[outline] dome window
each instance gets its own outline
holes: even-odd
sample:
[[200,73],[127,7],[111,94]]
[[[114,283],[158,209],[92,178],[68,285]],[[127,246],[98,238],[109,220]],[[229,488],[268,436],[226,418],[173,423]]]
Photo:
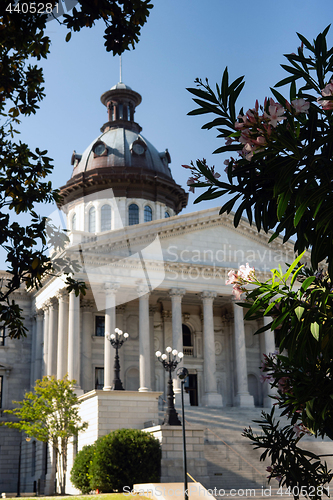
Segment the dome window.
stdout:
[[96,211],[94,207],[92,207],[89,211],[89,232],[90,232],[94,233],[96,230]]
[[74,215],[72,217],[72,231],[74,231],[78,228],[76,228],[77,223],[76,214],[75,212]]
[[106,204],[102,206],[101,211],[101,232],[111,230],[111,206]]
[[106,145],[101,141],[99,141],[95,143],[92,149],[94,153],[94,157],[103,156],[104,156],[107,154],[107,150]]
[[170,216],[169,212],[167,211],[165,211],[165,218],[169,218]]
[[131,204],[129,207],[128,216],[129,214],[129,225],[132,225],[139,224],[139,207],[135,204]]
[[131,146],[130,147],[131,153],[136,155],[138,156],[142,156],[145,154],[146,148],[146,144],[141,141],[137,140],[138,141],[133,142]]
[[146,205],[144,209],[144,222],[148,222],[152,221],[152,210],[150,206],[148,205]]

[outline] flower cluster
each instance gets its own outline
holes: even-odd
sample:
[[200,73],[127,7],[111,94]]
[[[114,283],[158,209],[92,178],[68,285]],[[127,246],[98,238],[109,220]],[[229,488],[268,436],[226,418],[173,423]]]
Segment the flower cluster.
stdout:
[[246,263],[247,266],[241,265],[237,273],[233,270],[229,271],[228,275],[229,279],[226,281],[226,285],[233,284],[233,294],[238,301],[240,298],[242,293],[246,292],[245,285],[252,282],[256,282],[255,270]]
[[250,162],[256,152],[263,151],[268,144],[272,140],[272,136],[279,123],[284,121],[286,118],[285,114],[287,110],[291,113],[296,116],[302,113],[308,113],[310,104],[302,98],[293,100],[290,105],[286,100],[286,109],[280,104],[272,99],[265,98],[264,106],[260,106],[257,99],[254,109],[249,109],[244,116],[239,115],[238,120],[235,124],[236,131],[240,132],[240,135],[234,139],[229,136],[225,145],[230,145],[233,140],[239,141],[243,146],[241,153],[242,156]]
[[301,437],[305,434],[311,435],[311,433],[307,427],[302,423],[298,424],[296,424],[293,426],[293,430],[296,436],[296,438]]
[[[321,90],[321,93],[323,97],[328,97],[333,96],[333,78],[325,87],[325,88]],[[325,100],[322,98],[318,98],[317,101],[322,107],[325,110],[333,110],[333,100]]]
[[[214,185],[212,181],[206,177],[202,179],[203,174],[199,168],[199,159],[196,167],[192,161],[191,161],[190,165],[182,165],[183,169],[184,168],[190,169],[192,176],[187,180],[187,185],[190,186],[189,191],[195,193],[195,184],[200,182],[204,182],[208,184]],[[209,167],[208,166],[205,158],[201,162],[202,166],[209,170],[214,178],[217,179],[222,175],[215,171],[215,166]]]
[[270,473],[268,477],[267,475],[267,478],[270,479],[273,477],[278,481],[280,482],[282,479],[282,475],[278,472],[276,470],[274,466],[268,466],[266,469],[266,471]]

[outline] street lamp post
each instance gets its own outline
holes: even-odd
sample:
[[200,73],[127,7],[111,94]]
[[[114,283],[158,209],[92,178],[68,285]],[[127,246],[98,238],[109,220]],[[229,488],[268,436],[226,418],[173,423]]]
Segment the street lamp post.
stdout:
[[110,390],[124,390],[122,383],[120,379],[120,369],[119,356],[118,352],[119,350],[129,337],[129,333],[123,333],[121,329],[115,328],[115,334],[110,334],[110,342],[113,348],[114,347],[116,351],[114,363],[114,378],[113,383]]
[[183,357],[183,353],[171,348],[172,347],[167,347],[165,351],[169,354],[162,354],[159,350],[155,353],[157,358],[162,364],[165,369],[169,374],[167,386],[167,407],[163,423],[163,425],[181,425],[179,418],[174,405],[174,396],[172,376],[171,375],[181,361]]
[[189,498],[188,492],[187,469],[186,445],[185,424],[184,401],[184,390],[185,380],[188,376],[188,372],[187,368],[183,367],[177,370],[177,375],[181,381],[181,396],[182,418],[182,427],[183,449],[183,461],[184,483],[184,500],[188,500]]

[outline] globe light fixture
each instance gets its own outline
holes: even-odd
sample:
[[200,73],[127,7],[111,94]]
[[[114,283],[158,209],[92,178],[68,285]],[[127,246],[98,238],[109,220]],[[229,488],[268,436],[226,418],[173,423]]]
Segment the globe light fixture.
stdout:
[[113,383],[110,390],[124,390],[122,383],[120,379],[120,369],[119,356],[118,352],[129,336],[128,332],[123,334],[123,331],[115,327],[115,333],[110,335],[110,342],[113,348],[114,347],[116,351],[114,365],[114,378]]
[[163,354],[159,351],[156,351],[155,355],[162,364],[164,368],[169,374],[167,386],[167,407],[163,423],[163,425],[181,425],[181,423],[175,408],[174,403],[174,393],[173,388],[172,373],[176,368],[181,361],[183,357],[183,353],[176,350],[168,346],[166,349],[167,354]]

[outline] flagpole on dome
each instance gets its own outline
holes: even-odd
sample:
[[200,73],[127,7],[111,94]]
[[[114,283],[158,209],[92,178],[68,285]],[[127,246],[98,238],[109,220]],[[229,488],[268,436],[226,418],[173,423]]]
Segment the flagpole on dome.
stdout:
[[120,65],[120,82],[118,83],[122,83],[122,55],[118,56],[120,57],[119,61]]

